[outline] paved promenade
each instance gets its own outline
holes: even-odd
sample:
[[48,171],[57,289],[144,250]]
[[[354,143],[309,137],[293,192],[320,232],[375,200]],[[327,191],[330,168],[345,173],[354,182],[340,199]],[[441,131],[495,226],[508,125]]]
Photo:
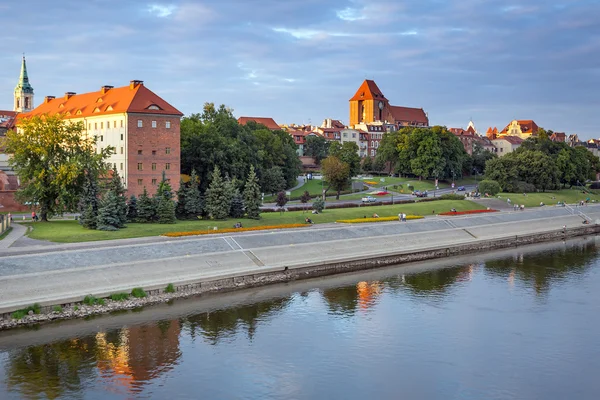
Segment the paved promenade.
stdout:
[[[268,231],[181,238],[152,238],[0,249],[0,314],[36,302],[46,305],[78,301],[87,294],[99,296],[121,291],[130,291],[133,287],[162,288],[169,283],[180,284],[301,267],[322,262],[363,259],[397,251],[409,251],[488,240],[561,229],[565,225],[569,227],[581,227],[583,219],[571,209],[549,207],[528,211],[506,212],[465,217],[435,217],[403,223],[398,222],[350,225],[317,225],[295,230]],[[600,205],[580,208],[593,221],[600,220]]]

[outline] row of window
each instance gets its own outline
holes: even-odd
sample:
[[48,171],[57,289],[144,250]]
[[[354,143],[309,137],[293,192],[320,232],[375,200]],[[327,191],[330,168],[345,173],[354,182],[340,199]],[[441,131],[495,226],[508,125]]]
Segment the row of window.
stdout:
[[[170,147],[166,147],[165,150],[165,154],[171,154],[171,149]],[[137,155],[143,155],[143,150],[139,149],[138,151],[137,149]],[[154,157],[157,153],[157,151],[156,150],[152,150],[151,152]]]
[[[141,120],[137,120],[137,126],[138,128],[142,128],[143,126],[143,120],[139,119]],[[165,128],[170,129],[171,127],[171,122],[169,121],[165,121]],[[151,123],[152,128],[157,128],[157,121],[153,120]]]
[[[144,180],[142,179],[137,179],[137,182],[138,186],[143,186],[144,182]],[[157,185],[158,179],[156,178],[152,178],[151,181],[152,185]],[[170,179],[167,179],[167,182],[170,182]]]
[[[95,137],[94,135],[95,141],[98,141],[99,138],[102,143],[103,141],[103,135],[96,135]],[[120,140],[123,141],[124,139],[124,134],[120,134]]]
[[[138,171],[142,171],[143,169],[143,163],[138,163],[137,165],[137,169]],[[155,163],[151,163],[151,168],[153,171],[157,170],[157,164]],[[165,163],[165,170],[170,170],[170,163]]]
[[[346,132],[344,132],[343,135],[344,138],[347,138],[348,137],[348,133]],[[352,138],[356,138],[356,134],[354,131],[352,134]]]
[[371,141],[371,147],[374,148],[378,148],[379,142],[373,141]]

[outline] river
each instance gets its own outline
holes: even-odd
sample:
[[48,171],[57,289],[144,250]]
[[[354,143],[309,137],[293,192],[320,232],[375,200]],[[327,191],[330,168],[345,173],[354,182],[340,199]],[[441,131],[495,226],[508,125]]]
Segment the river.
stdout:
[[0,332],[0,399],[125,399],[129,398],[186,399],[600,399],[600,264],[600,238],[589,238],[459,258],[435,261],[189,299],[154,307],[76,321],[65,321],[38,327]]

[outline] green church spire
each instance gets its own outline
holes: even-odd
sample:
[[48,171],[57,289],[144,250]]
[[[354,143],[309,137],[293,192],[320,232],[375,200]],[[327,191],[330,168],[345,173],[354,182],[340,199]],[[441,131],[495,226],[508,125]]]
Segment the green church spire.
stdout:
[[15,89],[15,92],[20,91],[22,90],[24,94],[25,93],[33,94],[33,89],[29,82],[29,80],[27,72],[25,56],[23,54],[20,76],[19,81]]

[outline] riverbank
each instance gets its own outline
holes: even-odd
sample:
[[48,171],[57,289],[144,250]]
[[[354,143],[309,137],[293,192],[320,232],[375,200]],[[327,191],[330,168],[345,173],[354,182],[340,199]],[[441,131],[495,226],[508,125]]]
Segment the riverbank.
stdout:
[[[310,227],[297,231],[282,231],[224,236],[213,238],[178,239],[161,242],[80,248],[75,245],[63,245],[60,250],[36,248],[26,253],[2,254],[0,261],[0,308],[2,329],[57,319],[67,319],[143,306],[204,293],[224,291],[425,260],[594,234],[600,232],[600,224],[582,225],[582,218],[562,208],[471,217],[429,219],[404,223],[385,223],[323,228]],[[133,287],[144,287],[149,297],[122,301],[106,301],[105,305],[87,306],[80,303],[87,294],[102,298],[114,293],[129,293]],[[34,303],[41,305],[42,313],[27,316],[19,320],[11,319],[12,311],[25,308]],[[600,208],[590,206],[585,210],[591,218],[600,218]],[[176,293],[163,293],[169,282],[174,285]],[[61,306],[61,311],[53,311],[54,306]]]

